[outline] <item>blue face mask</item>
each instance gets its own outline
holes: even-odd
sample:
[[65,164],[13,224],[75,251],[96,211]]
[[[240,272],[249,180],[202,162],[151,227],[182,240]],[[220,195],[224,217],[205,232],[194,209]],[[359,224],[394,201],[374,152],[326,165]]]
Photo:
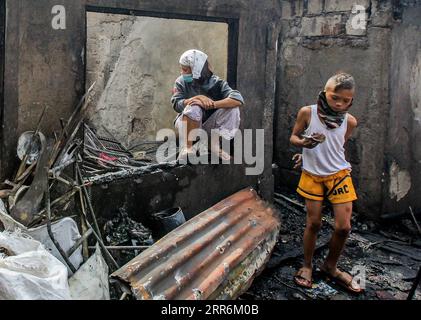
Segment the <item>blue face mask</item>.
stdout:
[[186,83],[191,83],[193,82],[193,78],[192,74],[183,74],[183,78]]

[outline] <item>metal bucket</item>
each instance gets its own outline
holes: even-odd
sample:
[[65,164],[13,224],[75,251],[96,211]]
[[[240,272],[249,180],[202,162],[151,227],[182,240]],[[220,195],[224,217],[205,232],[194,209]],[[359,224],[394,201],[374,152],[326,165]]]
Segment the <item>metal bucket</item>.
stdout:
[[172,208],[156,213],[152,214],[152,219],[154,220],[156,227],[156,234],[160,237],[162,237],[176,228],[186,222],[184,215],[180,207],[176,208]]

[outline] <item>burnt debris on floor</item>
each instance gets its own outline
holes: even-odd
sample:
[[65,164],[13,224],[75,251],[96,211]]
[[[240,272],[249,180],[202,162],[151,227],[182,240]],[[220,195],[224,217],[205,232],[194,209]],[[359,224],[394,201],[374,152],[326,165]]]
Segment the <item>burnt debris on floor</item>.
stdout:
[[151,230],[147,228],[142,224],[131,219],[125,209],[121,209],[113,219],[106,222],[104,226],[104,235],[107,248],[111,251],[117,262],[121,266],[136,257],[139,253],[148,248],[154,243]]
[[253,188],[246,188],[225,199],[194,217],[165,236],[154,245],[112,274],[111,278],[129,293],[138,299],[181,300],[224,299],[235,299],[248,288],[253,280],[264,268],[274,247],[280,226],[278,213],[259,197]]
[[[411,210],[409,216],[393,215],[383,216],[382,223],[375,223],[357,215],[353,216],[353,229],[340,262],[340,267],[365,280],[365,294],[353,296],[321,278],[316,269],[313,289],[302,289],[293,284],[292,277],[302,262],[302,237],[305,225],[305,206],[295,194],[275,194],[275,208],[262,200],[253,189],[249,188],[234,194],[187,221],[180,208],[171,208],[153,215],[143,223],[131,219],[131,213],[123,206],[114,212],[107,221],[92,205],[91,187],[95,184],[100,185],[136,175],[174,167],[176,163],[155,164],[151,156],[163,141],[147,141],[127,148],[112,136],[100,137],[84,120],[84,114],[92,87],[84,96],[67,122],[63,122],[62,131],[52,139],[46,138],[38,129],[45,113],[40,118],[34,132],[27,132],[21,136],[18,145],[18,156],[21,162],[14,177],[2,183],[0,193],[0,228],[0,260],[18,263],[23,254],[32,254],[37,267],[47,271],[42,281],[29,271],[21,270],[31,279],[30,283],[49,287],[52,295],[37,296],[38,290],[32,286],[23,296],[20,292],[9,292],[7,298],[62,299],[272,299],[406,299],[411,293],[421,261],[421,245],[420,228],[417,215]],[[327,205],[324,209],[324,223],[317,242],[315,256],[315,269],[322,263],[327,251],[334,221],[331,208]],[[60,267],[60,287],[49,272],[48,261],[54,261],[53,267]],[[174,219],[165,226],[162,220],[169,215]],[[15,245],[21,240],[26,250],[18,250]],[[414,291],[414,299],[421,299],[420,289]],[[0,281],[11,281],[0,271]]]
[[[171,168],[175,163],[155,164],[144,156],[154,151],[161,142],[144,144],[149,147],[136,145],[130,150],[139,150],[140,146],[144,151],[131,151],[112,137],[100,137],[83,119],[92,86],[75,109],[69,120],[63,124],[61,132],[52,139],[48,139],[37,129],[23,137],[23,144],[18,147],[21,161],[18,171],[13,180],[2,183],[0,214],[2,259],[14,260],[32,252],[38,263],[47,273],[44,278],[52,281],[46,282],[27,270],[12,270],[18,279],[22,271],[31,278],[31,285],[22,289],[28,296],[15,292],[0,297],[11,299],[17,298],[40,299],[143,299],[234,299],[246,290],[258,273],[263,270],[274,247],[280,226],[278,213],[250,187],[232,195],[187,221],[180,208],[171,208],[151,215],[147,225],[134,220],[124,206],[115,211],[107,222],[92,204],[91,188],[94,183],[101,185],[139,173]],[[17,250],[13,245],[17,240],[25,242],[27,237],[33,238],[23,251]],[[60,287],[54,285],[54,277],[47,278],[59,266],[60,272]],[[51,295],[37,296],[37,287],[47,286]],[[42,256],[47,256],[56,263],[50,265]],[[11,280],[0,273],[0,280]],[[151,282],[156,286],[151,289]]]
[[[240,299],[265,300],[315,300],[403,300],[407,299],[421,265],[421,235],[418,231],[414,220],[411,216],[375,223],[354,215],[352,232],[347,242],[344,252],[339,261],[339,269],[349,272],[354,276],[365,279],[365,283],[358,282],[365,285],[365,292],[360,295],[350,294],[341,288],[327,281],[320,275],[318,267],[322,264],[327,254],[334,221],[331,208],[324,207],[323,225],[318,238],[314,259],[314,283],[312,289],[305,289],[297,286],[293,281],[293,275],[302,265],[303,259],[302,238],[305,226],[305,220],[306,214],[304,204],[297,194],[281,194],[277,193],[275,197],[275,201],[281,214],[282,227],[275,248],[264,272],[256,279],[251,287]],[[421,299],[421,291],[419,285],[412,299]]]
[[[45,107],[34,131],[24,133],[19,140],[16,152],[21,162],[13,178],[0,184],[0,229],[3,233],[4,237],[1,247],[3,258],[20,259],[19,252],[15,252],[12,240],[21,234],[37,241],[62,263],[69,277],[70,293],[69,286],[59,288],[63,294],[56,294],[57,298],[74,298],[72,292],[83,298],[96,299],[109,299],[108,285],[108,273],[116,270],[153,244],[152,232],[140,223],[130,219],[127,212],[122,207],[110,221],[104,223],[92,204],[90,187],[94,180],[98,183],[104,182],[141,172],[149,172],[176,165],[172,163],[156,164],[150,156],[162,142],[139,144],[130,148],[137,151],[130,151],[112,137],[99,137],[85,121],[85,114],[94,85],[92,85],[77,105],[73,113],[67,121],[61,121],[62,129],[52,137],[45,137],[39,129],[45,117]],[[85,287],[85,277],[90,277],[92,286],[105,289],[101,291]],[[97,280],[89,271],[95,266],[99,267]],[[36,298],[36,296],[12,296],[7,298]],[[107,284],[103,285],[105,272]],[[38,256],[46,253],[37,251]],[[14,252],[11,256],[3,253]],[[31,249],[31,245],[27,245],[27,250]],[[30,275],[36,278],[35,274]]]

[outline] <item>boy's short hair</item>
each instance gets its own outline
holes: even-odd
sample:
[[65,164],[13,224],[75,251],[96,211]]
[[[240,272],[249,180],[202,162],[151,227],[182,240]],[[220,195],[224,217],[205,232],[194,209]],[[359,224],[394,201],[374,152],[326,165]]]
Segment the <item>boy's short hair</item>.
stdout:
[[351,90],[355,89],[355,81],[352,75],[349,74],[344,72],[340,72],[329,78],[329,79],[326,84],[327,88],[328,84],[332,84],[335,92],[339,91],[337,90],[346,89]]

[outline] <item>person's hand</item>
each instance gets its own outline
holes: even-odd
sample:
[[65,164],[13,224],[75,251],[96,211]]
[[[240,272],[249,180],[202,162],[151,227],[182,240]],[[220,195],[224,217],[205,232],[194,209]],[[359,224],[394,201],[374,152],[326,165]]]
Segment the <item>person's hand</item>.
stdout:
[[320,143],[323,143],[325,141],[326,137],[324,134],[318,133],[314,133],[311,138],[313,138],[311,139]]
[[215,102],[211,99],[203,95],[199,95],[193,98],[198,99],[202,102],[202,107],[205,109],[213,109],[215,105]]
[[303,134],[303,138],[301,141],[302,147],[305,148],[312,149],[316,147],[319,144],[324,142],[326,138],[323,134],[319,133],[315,133],[310,136],[304,136]]
[[301,144],[303,148],[312,149],[316,147],[316,146],[320,143],[310,138],[307,137],[301,140]]
[[302,165],[302,154],[295,154],[292,158],[293,162],[294,160],[294,165],[293,169],[299,169]]
[[202,100],[194,97],[194,98],[189,99],[188,105],[190,106],[191,105],[197,105],[203,108],[204,108],[204,105]]

